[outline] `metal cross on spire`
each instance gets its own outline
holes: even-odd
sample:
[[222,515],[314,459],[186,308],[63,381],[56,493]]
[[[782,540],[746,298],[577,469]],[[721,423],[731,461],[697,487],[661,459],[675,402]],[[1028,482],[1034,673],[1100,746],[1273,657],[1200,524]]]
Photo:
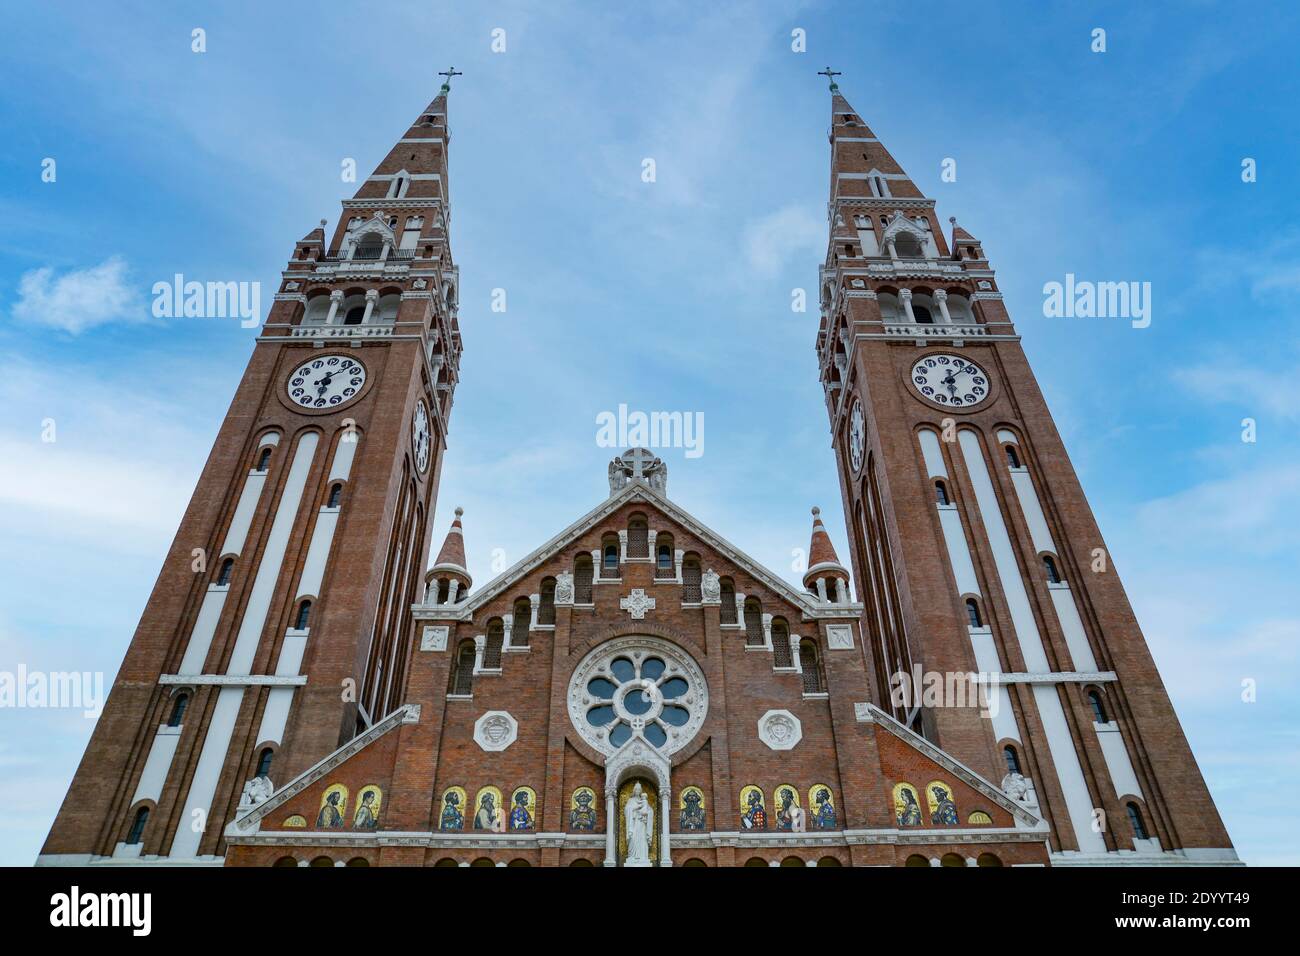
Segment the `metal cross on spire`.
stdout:
[[823,75],[827,76],[829,83],[829,90],[833,93],[838,92],[838,86],[834,79],[835,76],[842,75],[842,71],[833,71],[828,65],[824,71],[818,71],[818,75]]
[[450,84],[452,77],[459,75],[464,75],[462,71],[456,71],[454,66],[445,71],[439,71],[438,75],[446,76],[446,79],[442,85],[440,93],[448,93],[450,90]]

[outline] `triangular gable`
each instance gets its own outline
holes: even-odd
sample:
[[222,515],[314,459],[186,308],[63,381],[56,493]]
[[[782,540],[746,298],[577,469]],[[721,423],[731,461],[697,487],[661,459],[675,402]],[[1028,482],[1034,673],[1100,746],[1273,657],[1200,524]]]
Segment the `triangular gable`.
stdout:
[[[688,530],[712,548],[801,610],[806,618],[845,617],[855,618],[862,612],[859,604],[824,605],[816,602],[736,547],[720,535],[641,481],[633,481],[487,584],[464,603],[451,608],[439,608],[439,616],[459,620],[470,619],[477,610],[514,585],[517,581],[566,548],[576,539],[623,506],[632,502],[643,503],[656,509]],[[415,605],[413,611],[425,610],[424,605]]]
[[1029,829],[1038,829],[1043,822],[1022,805],[1009,797],[1005,792],[923,737],[909,729],[873,704],[858,704],[858,719],[872,722],[939,765],[954,777],[1014,817],[1018,823]]
[[407,704],[400,707],[272,793],[266,800],[250,809],[239,812],[226,829],[226,837],[241,837],[257,832],[263,818],[275,811],[362,751],[403,724],[419,722],[420,705]]

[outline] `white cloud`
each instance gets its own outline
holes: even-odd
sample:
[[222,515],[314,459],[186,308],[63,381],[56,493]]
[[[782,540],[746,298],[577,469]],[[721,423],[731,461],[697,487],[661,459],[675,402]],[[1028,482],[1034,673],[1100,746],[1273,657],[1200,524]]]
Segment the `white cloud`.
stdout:
[[747,261],[760,274],[773,275],[794,258],[805,266],[809,255],[815,260],[822,254],[826,240],[826,224],[810,209],[802,205],[789,205],[746,225],[744,239]]
[[116,321],[142,321],[150,317],[127,280],[127,265],[121,257],[113,256],[97,266],[68,272],[56,278],[52,266],[29,271],[22,276],[18,287],[20,298],[13,308],[12,315],[18,321],[55,328],[75,335],[96,326]]
[[1279,387],[1279,383],[1288,383],[1294,375],[1294,360],[1280,362],[1276,368],[1232,363],[1214,362],[1178,370],[1174,375],[1175,380],[1203,400],[1235,405],[1248,414],[1266,413],[1288,421],[1300,418],[1300,409],[1292,399],[1290,388]]

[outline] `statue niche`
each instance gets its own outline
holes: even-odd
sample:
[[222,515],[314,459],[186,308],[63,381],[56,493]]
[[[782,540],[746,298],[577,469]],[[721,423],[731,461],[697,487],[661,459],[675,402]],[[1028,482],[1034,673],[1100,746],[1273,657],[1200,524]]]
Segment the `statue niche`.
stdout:
[[620,866],[653,866],[658,864],[660,849],[660,816],[661,810],[657,786],[651,781],[643,777],[631,777],[620,786],[618,796],[618,823],[617,832],[618,860]]

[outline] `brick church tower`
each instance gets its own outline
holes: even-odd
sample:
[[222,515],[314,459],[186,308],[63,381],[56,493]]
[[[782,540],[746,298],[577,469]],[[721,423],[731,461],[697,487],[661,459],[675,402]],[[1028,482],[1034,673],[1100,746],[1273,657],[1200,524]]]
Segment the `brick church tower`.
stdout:
[[[1009,792],[1030,788],[1050,826],[1053,862],[1106,862],[1115,851],[1174,852],[1189,861],[1234,862],[1237,858],[1184,735],[1007,311],[982,243],[958,225],[945,237],[934,208],[842,95],[829,71],[832,95],[830,237],[820,282],[821,320],[816,343],[842,488],[853,569],[863,607],[863,639],[872,649],[876,700],[894,717]],[[890,695],[899,674],[982,672],[991,711]]]
[[449,242],[447,83],[350,199],[331,237],[322,224],[296,243],[275,300],[89,744],[38,862],[52,864],[142,857],[164,863],[220,861],[222,828],[250,792],[298,774],[400,704],[414,625],[407,609],[420,598],[461,346],[457,317],[457,274]]

